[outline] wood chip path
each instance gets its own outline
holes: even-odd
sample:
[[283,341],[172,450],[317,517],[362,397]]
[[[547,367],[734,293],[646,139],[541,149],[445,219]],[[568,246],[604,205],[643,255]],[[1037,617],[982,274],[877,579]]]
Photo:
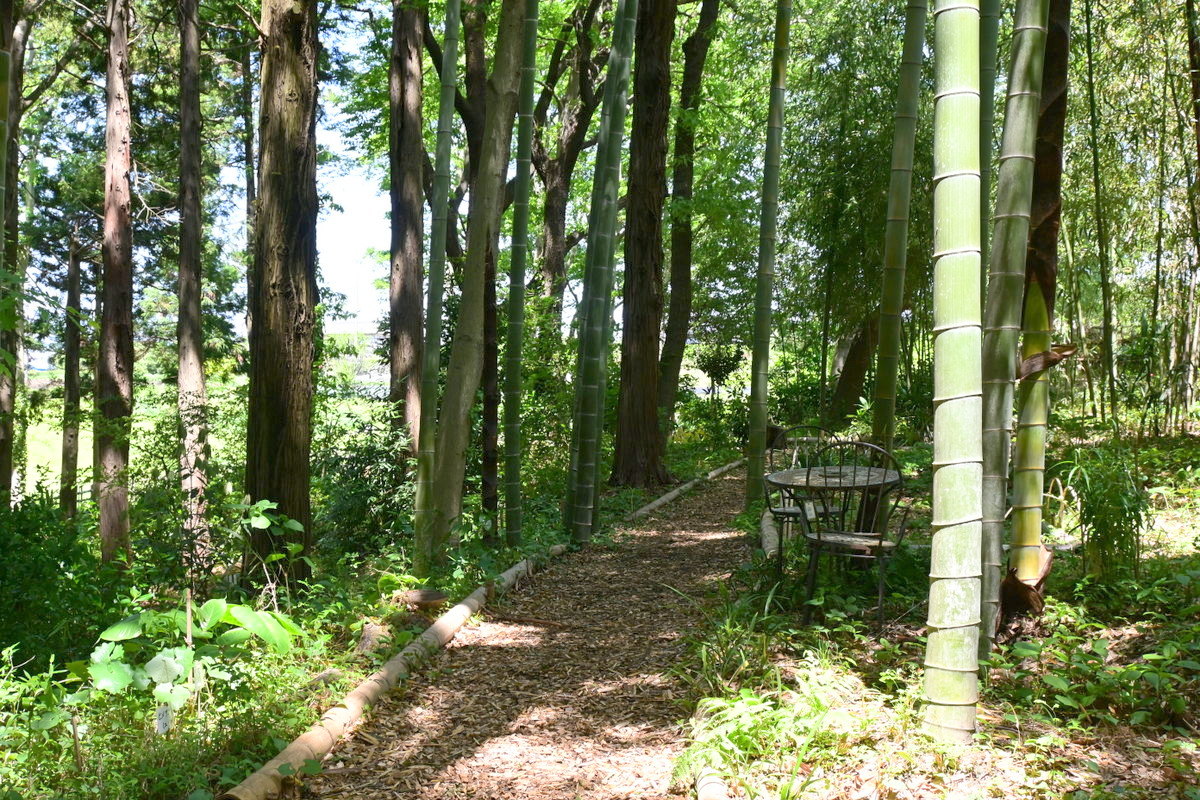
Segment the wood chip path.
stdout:
[[326,772],[309,780],[304,794],[321,798],[459,800],[465,798],[549,800],[649,800],[687,796],[686,787],[673,785],[671,770],[684,745],[679,722],[687,713],[678,701],[683,691],[670,672],[682,656],[685,636],[701,622],[701,610],[678,593],[701,600],[748,555],[745,540],[729,524],[740,504],[744,478],[736,471],[710,482],[617,535],[616,546],[561,557],[495,608],[496,617],[468,627],[418,676],[376,708],[371,718],[326,761]]

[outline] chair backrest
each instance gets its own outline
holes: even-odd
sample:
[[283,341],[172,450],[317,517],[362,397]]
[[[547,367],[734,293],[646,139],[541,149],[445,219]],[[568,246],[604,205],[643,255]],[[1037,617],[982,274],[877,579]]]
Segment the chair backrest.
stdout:
[[779,432],[769,444],[766,452],[768,472],[808,467],[816,453],[837,439],[830,431],[815,425],[798,425]]
[[805,482],[817,510],[814,528],[819,531],[834,531],[873,535],[880,539],[887,538],[889,522],[893,514],[902,505],[903,477],[899,463],[891,453],[874,444],[855,441],[837,441],[824,447],[814,455]]

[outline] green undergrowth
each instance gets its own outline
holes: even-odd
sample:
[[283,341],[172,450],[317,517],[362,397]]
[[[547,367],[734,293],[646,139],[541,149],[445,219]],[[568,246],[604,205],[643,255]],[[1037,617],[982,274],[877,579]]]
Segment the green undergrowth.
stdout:
[[[688,641],[688,655],[676,673],[686,689],[689,746],[677,763],[676,778],[685,783],[703,766],[719,771],[739,797],[756,798],[1118,798],[1200,798],[1200,759],[1195,697],[1200,696],[1200,557],[1192,547],[1186,556],[1146,554],[1137,573],[1093,574],[1081,554],[1064,553],[1056,560],[1045,617],[1008,628],[990,664],[980,709],[980,731],[971,747],[936,746],[919,729],[924,604],[928,553],[916,550],[892,565],[883,635],[875,624],[872,571],[824,566],[809,625],[803,621],[803,555],[791,556],[783,584],[776,583],[776,565],[760,558],[742,566],[715,597],[696,601],[704,609],[705,623]],[[757,516],[747,512],[734,520],[738,528],[757,535]]]

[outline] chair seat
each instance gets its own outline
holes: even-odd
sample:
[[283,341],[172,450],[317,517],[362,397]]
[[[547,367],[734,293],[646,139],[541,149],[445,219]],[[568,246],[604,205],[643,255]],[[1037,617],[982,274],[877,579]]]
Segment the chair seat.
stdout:
[[851,550],[866,553],[894,548],[896,543],[870,534],[846,532],[810,532],[805,532],[805,537],[811,545],[823,548],[833,548]]

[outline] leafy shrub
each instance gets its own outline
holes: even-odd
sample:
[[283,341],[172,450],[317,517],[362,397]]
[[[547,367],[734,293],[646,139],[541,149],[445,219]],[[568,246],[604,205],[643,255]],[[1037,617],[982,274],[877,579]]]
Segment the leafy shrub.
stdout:
[[1117,441],[1098,447],[1079,447],[1072,450],[1064,461],[1055,467],[1054,472],[1079,500],[1079,516],[1085,539],[1084,553],[1088,571],[1097,575],[1112,576],[1125,571],[1136,571],[1141,555],[1141,535],[1150,522],[1150,508],[1149,495],[1136,476],[1135,453],[1123,443]]

